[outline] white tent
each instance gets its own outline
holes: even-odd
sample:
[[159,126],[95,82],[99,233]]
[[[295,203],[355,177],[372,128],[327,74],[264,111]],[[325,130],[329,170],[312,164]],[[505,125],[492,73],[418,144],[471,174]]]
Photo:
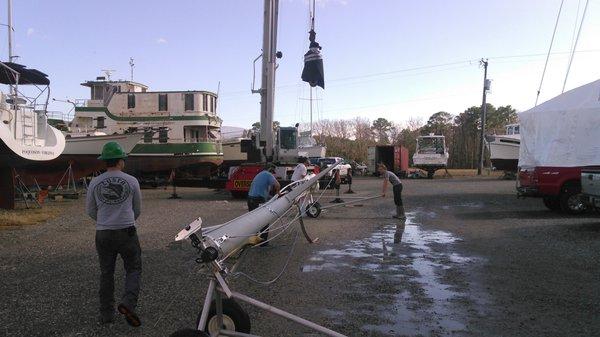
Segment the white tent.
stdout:
[[531,109],[519,114],[521,139],[519,161],[519,167],[549,166],[554,167],[572,167],[596,165],[600,165],[600,79],[564,93]]

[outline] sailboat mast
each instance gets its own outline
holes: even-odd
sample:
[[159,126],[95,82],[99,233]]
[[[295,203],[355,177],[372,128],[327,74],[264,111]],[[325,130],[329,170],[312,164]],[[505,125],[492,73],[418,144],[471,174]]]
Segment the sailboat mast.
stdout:
[[8,57],[9,63],[13,61],[13,54],[12,43],[13,45],[12,36],[12,26],[13,28],[12,21],[12,0],[7,0],[8,4],[7,6],[8,10]]

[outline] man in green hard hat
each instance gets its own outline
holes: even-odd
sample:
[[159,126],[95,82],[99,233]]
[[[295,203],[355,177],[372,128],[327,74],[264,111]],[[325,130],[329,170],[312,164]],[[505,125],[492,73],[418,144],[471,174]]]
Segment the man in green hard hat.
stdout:
[[117,256],[120,255],[123,261],[126,275],[123,295],[117,308],[129,324],[135,327],[140,326],[141,322],[135,311],[139,294],[142,267],[141,250],[136,230],[135,220],[139,217],[141,209],[141,194],[139,184],[136,178],[123,172],[127,155],[119,144],[115,142],[109,142],[104,145],[101,156],[97,158],[106,163],[106,172],[94,178],[89,185],[86,200],[86,211],[89,216],[96,221],[96,228],[95,243],[99,259],[100,271],[100,287],[99,291],[100,309],[99,324],[105,324],[114,322],[115,305],[114,296],[114,273]]

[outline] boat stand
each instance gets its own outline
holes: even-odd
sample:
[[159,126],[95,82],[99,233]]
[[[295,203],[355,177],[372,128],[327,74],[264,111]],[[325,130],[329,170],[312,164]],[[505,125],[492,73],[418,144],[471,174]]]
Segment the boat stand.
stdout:
[[13,174],[15,183],[16,183],[15,187],[16,195],[23,200],[27,209],[31,208],[30,207],[28,201],[33,201],[39,208],[41,205],[38,201],[35,193],[31,191],[23,181],[19,175],[13,167]]
[[[79,198],[79,193],[77,189],[72,166],[72,162],[70,162],[69,165],[56,186],[55,187],[52,193],[54,195],[61,195],[66,198],[75,199]],[[66,181],[66,188],[62,190],[63,181]]]
[[[328,336],[339,337],[346,337],[346,336],[305,319],[240,293],[231,290],[231,289],[219,271],[215,271],[211,277],[200,317],[197,327],[197,331],[207,331],[206,327],[208,323],[210,309],[214,298],[215,306],[215,312],[216,326],[224,327],[223,301],[223,297],[235,299],[289,320]],[[222,329],[217,332],[212,332],[210,337],[227,336],[254,337],[261,337],[257,335]]]

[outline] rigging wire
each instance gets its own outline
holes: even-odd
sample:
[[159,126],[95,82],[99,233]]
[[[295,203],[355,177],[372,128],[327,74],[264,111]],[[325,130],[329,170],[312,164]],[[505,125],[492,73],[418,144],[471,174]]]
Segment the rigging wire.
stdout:
[[575,52],[579,39],[583,25],[585,18],[587,10],[589,4],[589,0],[586,0],[586,3],[583,12],[576,39],[575,40],[571,53],[570,59],[568,65],[567,71],[565,77],[562,90],[562,93],[564,93],[570,70],[575,54]]
[[542,74],[536,97],[535,104],[534,106],[537,106],[539,97],[541,92],[541,90],[545,75],[549,59],[556,33],[564,2],[564,0],[561,0],[561,2],[556,20],[551,40],[548,52],[546,58],[545,63]]

